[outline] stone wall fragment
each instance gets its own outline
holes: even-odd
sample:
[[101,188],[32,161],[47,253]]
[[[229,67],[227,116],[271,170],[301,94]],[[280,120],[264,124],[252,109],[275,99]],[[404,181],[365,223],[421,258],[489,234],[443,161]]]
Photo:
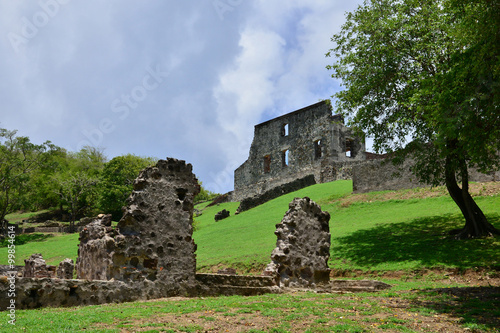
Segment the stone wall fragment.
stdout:
[[289,209],[280,223],[276,225],[277,244],[271,255],[272,261],[264,271],[264,275],[271,275],[276,274],[280,285],[284,287],[313,287],[318,284],[328,282],[330,270],[328,264],[330,253],[329,213],[321,210],[320,206],[306,196],[305,198],[295,198],[289,205]]
[[62,279],[73,279],[73,275],[75,267],[73,259],[65,258],[59,265],[57,269],[56,274],[57,278]]
[[111,254],[114,250],[116,246],[114,237],[117,232],[110,227],[111,219],[111,215],[99,215],[80,232],[78,254],[76,265],[77,279],[94,280],[108,280],[111,278],[110,273],[112,261]]
[[40,278],[48,278],[52,277],[51,273],[48,268],[45,261],[40,253],[31,254],[30,258],[24,260],[25,262],[25,266],[24,270],[23,277]]
[[195,289],[196,262],[195,257],[196,246],[192,238],[194,197],[201,190],[198,181],[192,172],[191,164],[172,158],[165,160],[159,160],[155,166],[143,169],[134,183],[134,189],[127,201],[123,216],[115,229],[111,228],[107,217],[91,223],[81,232],[79,254],[77,262],[77,274],[79,279],[100,280],[115,280],[130,283],[139,283],[148,281],[156,284],[161,295],[186,294]]

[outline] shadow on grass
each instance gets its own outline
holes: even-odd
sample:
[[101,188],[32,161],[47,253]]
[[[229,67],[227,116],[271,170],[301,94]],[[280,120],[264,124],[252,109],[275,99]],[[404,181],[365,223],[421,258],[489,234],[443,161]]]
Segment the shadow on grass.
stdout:
[[[447,234],[451,230],[464,226],[463,216],[455,214],[449,215],[421,218],[406,222],[384,225],[378,225],[371,229],[359,230],[347,236],[336,239],[332,252],[332,257],[339,258],[369,269],[374,266],[386,264],[395,264],[409,262],[418,262],[418,266],[423,268],[440,267],[456,267],[460,268],[491,267],[500,265],[500,248],[494,244],[499,240],[494,238],[466,240],[456,240]],[[498,228],[500,227],[500,214],[488,214],[487,219]]]
[[473,331],[488,329],[498,329],[500,326],[500,287],[491,287],[444,288],[429,290],[418,291],[417,299],[412,301],[413,305],[419,307],[423,307],[439,313],[445,313],[461,319],[460,324]]
[[[30,242],[38,242],[43,241],[54,236],[51,234],[33,233],[35,234],[26,234],[16,235],[14,241],[14,245],[19,246],[19,245],[23,245]],[[7,247],[10,243],[8,238],[6,238],[1,241],[0,242],[0,248],[3,247]]]

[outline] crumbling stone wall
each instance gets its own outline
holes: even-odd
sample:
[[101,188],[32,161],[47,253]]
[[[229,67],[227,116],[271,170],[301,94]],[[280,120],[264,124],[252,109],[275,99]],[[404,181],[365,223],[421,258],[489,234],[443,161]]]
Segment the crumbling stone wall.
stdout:
[[[396,166],[388,159],[376,159],[357,164],[352,167],[353,181],[353,189],[354,193],[363,193],[372,191],[395,190],[430,186],[429,184],[421,183],[411,171],[413,160],[407,159],[402,166]],[[496,181],[500,180],[500,171],[489,174],[483,174],[474,169],[469,169],[469,181],[481,182]]]
[[328,283],[330,270],[328,264],[330,253],[329,213],[321,210],[320,206],[306,196],[305,198],[295,198],[289,205],[289,209],[280,223],[276,225],[277,244],[271,255],[272,261],[264,271],[264,275],[276,275],[281,287],[311,287],[321,283]]
[[79,241],[78,256],[76,263],[77,278],[89,280],[107,280],[111,279],[112,252],[116,249],[116,244],[114,238],[116,231],[111,228],[111,215],[103,215],[101,214],[84,228],[80,233]]
[[[326,182],[336,180],[339,175],[332,173],[333,169],[329,167],[335,162],[343,162],[348,163],[364,160],[364,140],[355,136],[349,127],[344,126],[343,118],[339,116],[332,116],[331,105],[324,101],[273,119],[255,126],[254,137],[250,150],[248,160],[235,170],[234,181],[235,190],[232,200],[241,201],[246,198],[262,194],[278,186],[289,183],[310,174],[314,175],[316,183]],[[331,171],[325,172],[325,167]]]
[[237,215],[242,212],[258,206],[266,202],[283,195],[289,193],[293,192],[306,187],[316,184],[315,180],[314,175],[308,175],[308,176],[301,178],[295,180],[289,183],[280,185],[275,187],[270,190],[263,193],[263,194],[253,196],[242,200],[236,212]]
[[163,295],[182,294],[189,293],[195,286],[195,277],[196,269],[195,254],[196,246],[192,238],[193,200],[200,188],[197,180],[192,171],[192,166],[176,159],[159,160],[156,166],[144,169],[134,183],[134,189],[127,201],[123,217],[119,222],[116,230],[112,230],[101,221],[93,221],[81,234],[81,242],[77,264],[77,272],[78,278],[86,279],[117,280],[129,283],[148,281],[154,282]]
[[[31,309],[43,307],[62,307],[92,305],[107,303],[117,303],[153,299],[172,295],[167,295],[159,288],[157,283],[146,280],[136,283],[126,283],[122,281],[73,280],[44,278],[16,278],[15,282],[16,304],[16,309]],[[268,293],[276,293],[281,292],[271,277],[240,276],[207,274],[196,274],[196,291],[187,296],[199,296],[197,297],[228,295],[258,295]],[[7,295],[11,283],[6,276],[0,276],[0,295]],[[10,304],[10,299],[6,297],[0,297],[0,311],[5,311]]]

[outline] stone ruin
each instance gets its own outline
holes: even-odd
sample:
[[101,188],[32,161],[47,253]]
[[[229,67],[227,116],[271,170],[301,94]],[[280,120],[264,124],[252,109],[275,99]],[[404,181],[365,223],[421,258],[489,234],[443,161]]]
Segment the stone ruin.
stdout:
[[281,222],[277,224],[275,233],[277,237],[276,247],[272,252],[271,257],[272,261],[264,271],[264,275],[277,275],[280,286],[289,287],[312,287],[322,283],[328,283],[330,271],[328,264],[330,253],[330,239],[329,226],[330,214],[321,210],[320,206],[306,196],[304,199],[296,198],[289,204],[289,208]]
[[309,198],[295,198],[289,205],[289,209],[280,223],[276,225],[277,244],[271,255],[272,262],[264,270],[263,275],[273,277],[281,290],[291,289],[313,289],[319,292],[333,293],[360,292],[372,292],[392,288],[387,284],[382,282],[370,280],[330,280],[330,269],[328,265],[330,254],[330,236],[329,227],[330,213],[321,210],[321,207]]
[[193,199],[200,189],[198,181],[192,172],[192,166],[182,161],[170,158],[158,162],[156,166],[144,169],[134,183],[134,189],[124,208],[124,214],[116,229],[111,229],[111,215],[102,216],[88,225],[82,232],[80,237],[79,256],[77,262],[77,275],[78,279],[99,280],[115,280],[127,282],[140,282],[146,280],[161,284],[163,290],[167,289],[171,292],[178,293],[195,288],[196,265],[195,254],[196,246],[192,238],[193,206]]
[[[282,222],[276,226],[277,246],[272,255],[272,262],[265,273],[272,276],[239,276],[231,268],[217,274],[197,274],[195,255],[196,246],[192,238],[193,200],[199,189],[198,181],[192,172],[192,165],[170,158],[158,161],[156,166],[144,169],[134,183],[134,189],[124,208],[124,214],[116,229],[111,228],[111,215],[99,215],[81,231],[76,267],[77,279],[73,279],[73,262],[67,258],[58,267],[56,280],[56,266],[47,266],[39,253],[27,260],[24,277],[16,279],[16,309],[26,309],[44,307],[76,306],[118,302],[128,302],[174,296],[254,295],[280,292],[280,287],[314,287],[329,280],[329,269],[327,263],[329,257],[330,237],[328,224],[329,214],[321,211],[320,207],[308,198],[294,199]],[[0,293],[5,293],[12,284],[9,279],[16,278],[10,275],[5,279],[0,279]],[[0,297],[0,310],[5,309],[10,299]]]
[[[241,202],[245,199],[253,197],[259,197],[279,186],[284,186],[308,175],[314,176],[314,183],[323,183],[350,177],[346,169],[351,169],[353,165],[363,162],[365,158],[365,141],[363,137],[356,134],[354,130],[344,125],[344,118],[340,115],[332,115],[332,108],[329,101],[322,101],[256,125],[254,129],[254,135],[247,160],[234,171],[234,192],[231,200]],[[303,186],[310,186],[309,182]]]
[[56,274],[57,278],[62,279],[73,279],[73,275],[75,268],[75,266],[73,260],[67,258],[62,261],[59,265],[57,269]]
[[108,280],[111,278],[108,272],[112,262],[110,254],[116,244],[113,238],[116,233],[111,227],[111,215],[105,215],[101,214],[91,222],[80,232],[78,253],[78,257],[76,263],[77,278],[91,280]]
[[25,261],[25,265],[22,276],[28,278],[51,278],[68,279],[72,279],[74,270],[74,264],[72,259],[65,259],[60,263],[58,267],[54,266],[48,266],[41,253],[31,254],[30,258],[23,260]]

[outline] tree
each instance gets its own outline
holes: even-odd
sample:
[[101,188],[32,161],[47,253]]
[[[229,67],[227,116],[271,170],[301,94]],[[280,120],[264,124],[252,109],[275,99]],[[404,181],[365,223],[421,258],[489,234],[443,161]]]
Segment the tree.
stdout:
[[61,147],[54,146],[54,148],[49,151],[43,164],[33,172],[25,186],[28,189],[23,197],[22,208],[23,210],[36,211],[57,207],[60,202],[59,195],[54,189],[54,185],[52,181],[54,174],[61,172],[63,167],[67,165],[66,161],[67,157],[67,151]]
[[79,214],[83,214],[87,210],[91,209],[93,205],[92,203],[95,199],[95,188],[99,180],[81,171],[77,171],[75,172],[69,172],[65,174],[59,174],[54,177],[54,180],[58,187],[58,192],[62,203],[66,204],[71,215],[70,224],[70,232],[75,232],[75,222]]
[[87,215],[93,213],[97,206],[99,180],[106,158],[101,150],[90,147],[85,147],[77,153],[69,153],[60,161],[56,172],[52,175],[51,180],[53,192],[59,196],[59,203],[61,207],[66,206],[71,216],[70,221],[70,233],[75,231],[74,225],[77,218],[81,215]]
[[194,201],[195,204],[202,201],[206,201],[211,200],[219,196],[221,194],[212,192],[204,188],[201,181],[199,181],[200,188],[200,192],[195,196]]
[[6,233],[6,226],[5,216],[14,210],[22,207],[19,200],[27,189],[25,185],[29,180],[31,176],[44,162],[48,155],[47,153],[55,147],[48,141],[40,145],[32,144],[28,137],[16,136],[17,131],[11,131],[4,129],[0,129],[0,233]]
[[468,191],[468,170],[473,166],[484,172],[500,168],[499,154],[500,148],[499,75],[500,55],[498,51],[500,26],[499,2],[495,0],[477,0],[466,2],[455,0],[368,0],[348,15],[340,33],[331,37],[335,45],[326,55],[335,57],[335,62],[327,68],[333,71],[332,78],[341,79],[345,89],[335,94],[337,111],[351,117],[350,124],[374,138],[374,149],[378,152],[391,152],[395,163],[400,163],[407,158],[415,159],[413,171],[420,180],[435,185],[445,183],[449,193],[465,217],[465,227],[456,233],[456,238],[469,238],[500,234],[488,221]]
[[133,189],[133,182],[138,176],[141,170],[156,163],[157,159],[149,157],[141,157],[129,154],[128,155],[120,156],[114,158],[105,164],[101,176],[99,206],[102,211],[112,214],[113,219],[117,220],[121,218],[122,214],[121,210]]

